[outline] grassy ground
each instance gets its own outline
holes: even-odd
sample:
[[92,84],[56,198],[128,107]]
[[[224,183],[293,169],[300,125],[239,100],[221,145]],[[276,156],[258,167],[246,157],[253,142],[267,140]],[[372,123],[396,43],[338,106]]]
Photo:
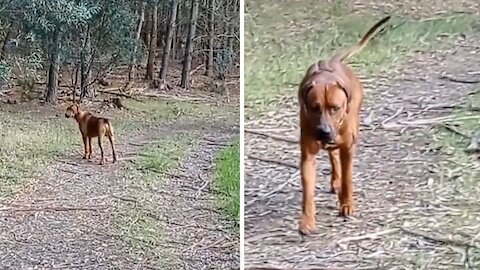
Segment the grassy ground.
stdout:
[[232,145],[224,149],[218,156],[216,166],[216,175],[217,187],[220,192],[219,200],[222,207],[239,225],[240,217],[240,152],[240,143],[238,137]]
[[173,255],[163,248],[165,241],[163,226],[159,226],[158,220],[152,214],[153,210],[151,206],[159,203],[152,200],[151,194],[161,187],[165,185],[167,174],[174,170],[185,159],[189,152],[190,147],[193,147],[194,142],[185,135],[178,134],[174,137],[164,138],[146,146],[132,165],[127,167],[126,174],[129,188],[132,192],[127,195],[135,200],[135,206],[121,213],[116,216],[117,232],[122,236],[123,240],[133,246],[138,256],[142,256],[142,252],[146,252],[155,256],[163,258],[163,266],[167,266],[174,263]]
[[[295,96],[297,85],[309,65],[316,60],[327,57],[340,49],[353,45],[372,25],[384,15],[377,15],[354,13],[337,1],[330,5],[311,0],[303,1],[300,6],[296,1],[282,2],[270,1],[246,1],[245,38],[245,103],[247,108],[251,108],[255,111],[264,111],[275,105],[278,96]],[[396,17],[394,13],[389,25],[393,27],[383,34],[378,36],[360,53],[353,57],[349,62],[359,73],[382,72],[409,59],[412,53],[434,46],[442,45],[439,38],[447,36],[467,30],[472,27],[474,16],[462,14],[446,14],[426,20],[420,21],[405,17]],[[316,17],[320,19],[311,20]]]
[[[469,192],[473,191],[472,187],[476,187],[480,178],[480,172],[475,170],[468,170],[469,166],[475,163],[471,154],[470,154],[465,151],[470,143],[470,139],[463,136],[450,129],[448,129],[443,126],[439,126],[435,135],[436,146],[440,148],[448,155],[452,157],[456,163],[456,169],[463,170],[463,175],[464,181],[462,184],[463,192]],[[467,109],[457,109],[454,113],[458,120],[449,125],[457,131],[469,137],[473,136],[478,138],[480,135],[480,129],[478,123],[478,119],[462,119],[464,118],[478,113],[472,112]],[[471,100],[471,106],[476,108],[480,107],[480,87]]]
[[[0,184],[0,196],[6,197],[17,188],[24,178],[33,176],[40,171],[60,153],[76,150],[80,156],[83,148],[77,125],[74,120],[63,117],[63,110],[50,110],[46,108],[41,108],[37,111],[28,112],[16,110],[14,106],[5,106],[0,111],[0,116],[3,120],[0,124],[0,178],[4,180]],[[214,114],[220,117],[232,114],[231,108],[220,108],[203,104],[194,104],[186,102],[174,102],[148,100],[143,102],[133,101],[124,101],[125,105],[131,110],[127,111],[108,111],[101,114],[112,118],[117,138],[136,130],[147,127],[160,121],[165,123],[191,119],[195,117],[208,117]]]

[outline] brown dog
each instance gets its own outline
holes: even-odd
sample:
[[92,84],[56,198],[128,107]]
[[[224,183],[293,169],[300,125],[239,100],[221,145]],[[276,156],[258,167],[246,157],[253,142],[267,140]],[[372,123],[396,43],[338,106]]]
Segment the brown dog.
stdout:
[[101,155],[100,165],[104,164],[105,160],[104,157],[104,153],[102,145],[103,136],[107,136],[110,142],[112,150],[113,158],[113,162],[117,161],[114,145],[114,137],[112,124],[111,124],[109,119],[100,117],[95,117],[90,113],[82,110],[79,104],[72,104],[66,109],[65,117],[69,118],[74,117],[78,124],[82,137],[84,145],[84,159],[90,159],[92,152],[91,141],[93,137],[98,137],[98,144],[100,149]]
[[354,205],[352,181],[352,161],[359,132],[359,115],[363,100],[363,87],[356,75],[342,61],[348,58],[366,46],[378,28],[391,18],[386,17],[373,26],[359,42],[351,48],[336,54],[330,60],[317,62],[309,67],[299,87],[298,96],[300,108],[301,150],[301,175],[303,191],[303,200],[302,215],[299,225],[299,232],[303,234],[310,234],[315,227],[315,220],[316,210],[314,198],[316,167],[315,162],[316,156],[320,149],[328,150],[332,168],[331,181],[331,191],[338,194],[340,205],[340,215],[351,215],[354,211]]

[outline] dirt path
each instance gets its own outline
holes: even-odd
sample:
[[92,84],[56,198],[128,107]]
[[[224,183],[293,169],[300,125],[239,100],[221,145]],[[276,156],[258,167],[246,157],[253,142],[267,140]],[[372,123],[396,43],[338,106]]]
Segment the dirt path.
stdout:
[[[118,138],[117,146],[121,161],[117,164],[111,164],[110,149],[107,150],[108,163],[101,168],[94,162],[83,161],[78,153],[70,153],[57,159],[38,180],[35,184],[25,188],[7,207],[21,208],[26,207],[37,209],[32,211],[0,211],[0,264],[3,269],[230,269],[239,267],[239,239],[235,231],[233,222],[229,220],[216,208],[212,180],[212,172],[215,156],[221,145],[226,143],[239,131],[230,125],[206,124],[203,132],[190,129],[201,126],[197,123],[185,123],[185,125],[168,126],[133,135],[129,138]],[[178,136],[180,133],[195,137],[199,142],[175,174],[161,181],[154,181],[151,185],[141,186],[136,184],[137,178],[126,160],[140,153],[142,147],[148,146],[155,140]]]
[[[457,83],[438,78],[444,71],[461,78],[473,78],[467,72],[478,71],[480,61],[479,36],[457,41],[458,46],[454,49],[434,52],[418,56],[394,74],[380,74],[364,82],[367,93],[362,118],[366,118],[370,111],[374,112],[373,124],[362,126],[360,144],[354,167],[355,194],[358,211],[354,217],[346,219],[339,217],[336,196],[328,193],[330,168],[325,153],[320,156],[316,198],[317,210],[317,232],[303,241],[297,232],[297,224],[300,214],[301,186],[297,167],[299,155],[298,144],[248,133],[246,135],[246,155],[254,156],[246,159],[245,214],[245,268],[294,269],[480,269],[480,229],[478,197],[479,187],[468,180],[466,174],[462,175],[462,170],[479,170],[479,164],[470,164],[468,168],[455,164],[454,157],[438,150],[431,128],[432,124],[406,127],[402,122],[410,122],[449,115],[453,112],[444,106],[467,102],[476,85]],[[296,101],[293,96],[285,106],[276,106],[284,109],[246,124],[246,128],[253,129],[269,134],[293,138],[297,137]],[[257,157],[274,160],[273,162],[260,161]]]

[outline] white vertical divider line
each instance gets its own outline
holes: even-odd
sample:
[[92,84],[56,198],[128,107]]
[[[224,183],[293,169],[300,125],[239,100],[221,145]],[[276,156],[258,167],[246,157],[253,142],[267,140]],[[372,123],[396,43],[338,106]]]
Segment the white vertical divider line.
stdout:
[[244,67],[245,63],[244,58],[244,5],[244,0],[240,0],[240,54],[240,269],[244,269],[245,260],[244,255],[245,254],[244,247],[244,204],[245,206],[244,199],[244,158],[245,141],[244,134],[244,71]]

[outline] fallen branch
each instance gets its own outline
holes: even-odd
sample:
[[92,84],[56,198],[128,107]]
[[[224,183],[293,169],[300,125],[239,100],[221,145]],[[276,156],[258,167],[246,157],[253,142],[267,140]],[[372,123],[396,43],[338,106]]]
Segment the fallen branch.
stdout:
[[285,161],[273,159],[268,158],[264,158],[252,155],[247,155],[248,158],[257,160],[265,162],[272,163],[288,167],[292,168],[299,169],[299,166]]
[[[109,94],[118,96],[127,98],[132,99],[139,101],[140,101],[140,99],[136,97],[129,95],[118,92],[107,91],[110,89],[106,89],[104,90],[98,89],[97,91],[105,94]],[[117,87],[116,89],[118,89]]]
[[189,75],[191,76],[205,65],[203,64],[200,65],[196,67],[196,68],[191,71],[190,71]]

